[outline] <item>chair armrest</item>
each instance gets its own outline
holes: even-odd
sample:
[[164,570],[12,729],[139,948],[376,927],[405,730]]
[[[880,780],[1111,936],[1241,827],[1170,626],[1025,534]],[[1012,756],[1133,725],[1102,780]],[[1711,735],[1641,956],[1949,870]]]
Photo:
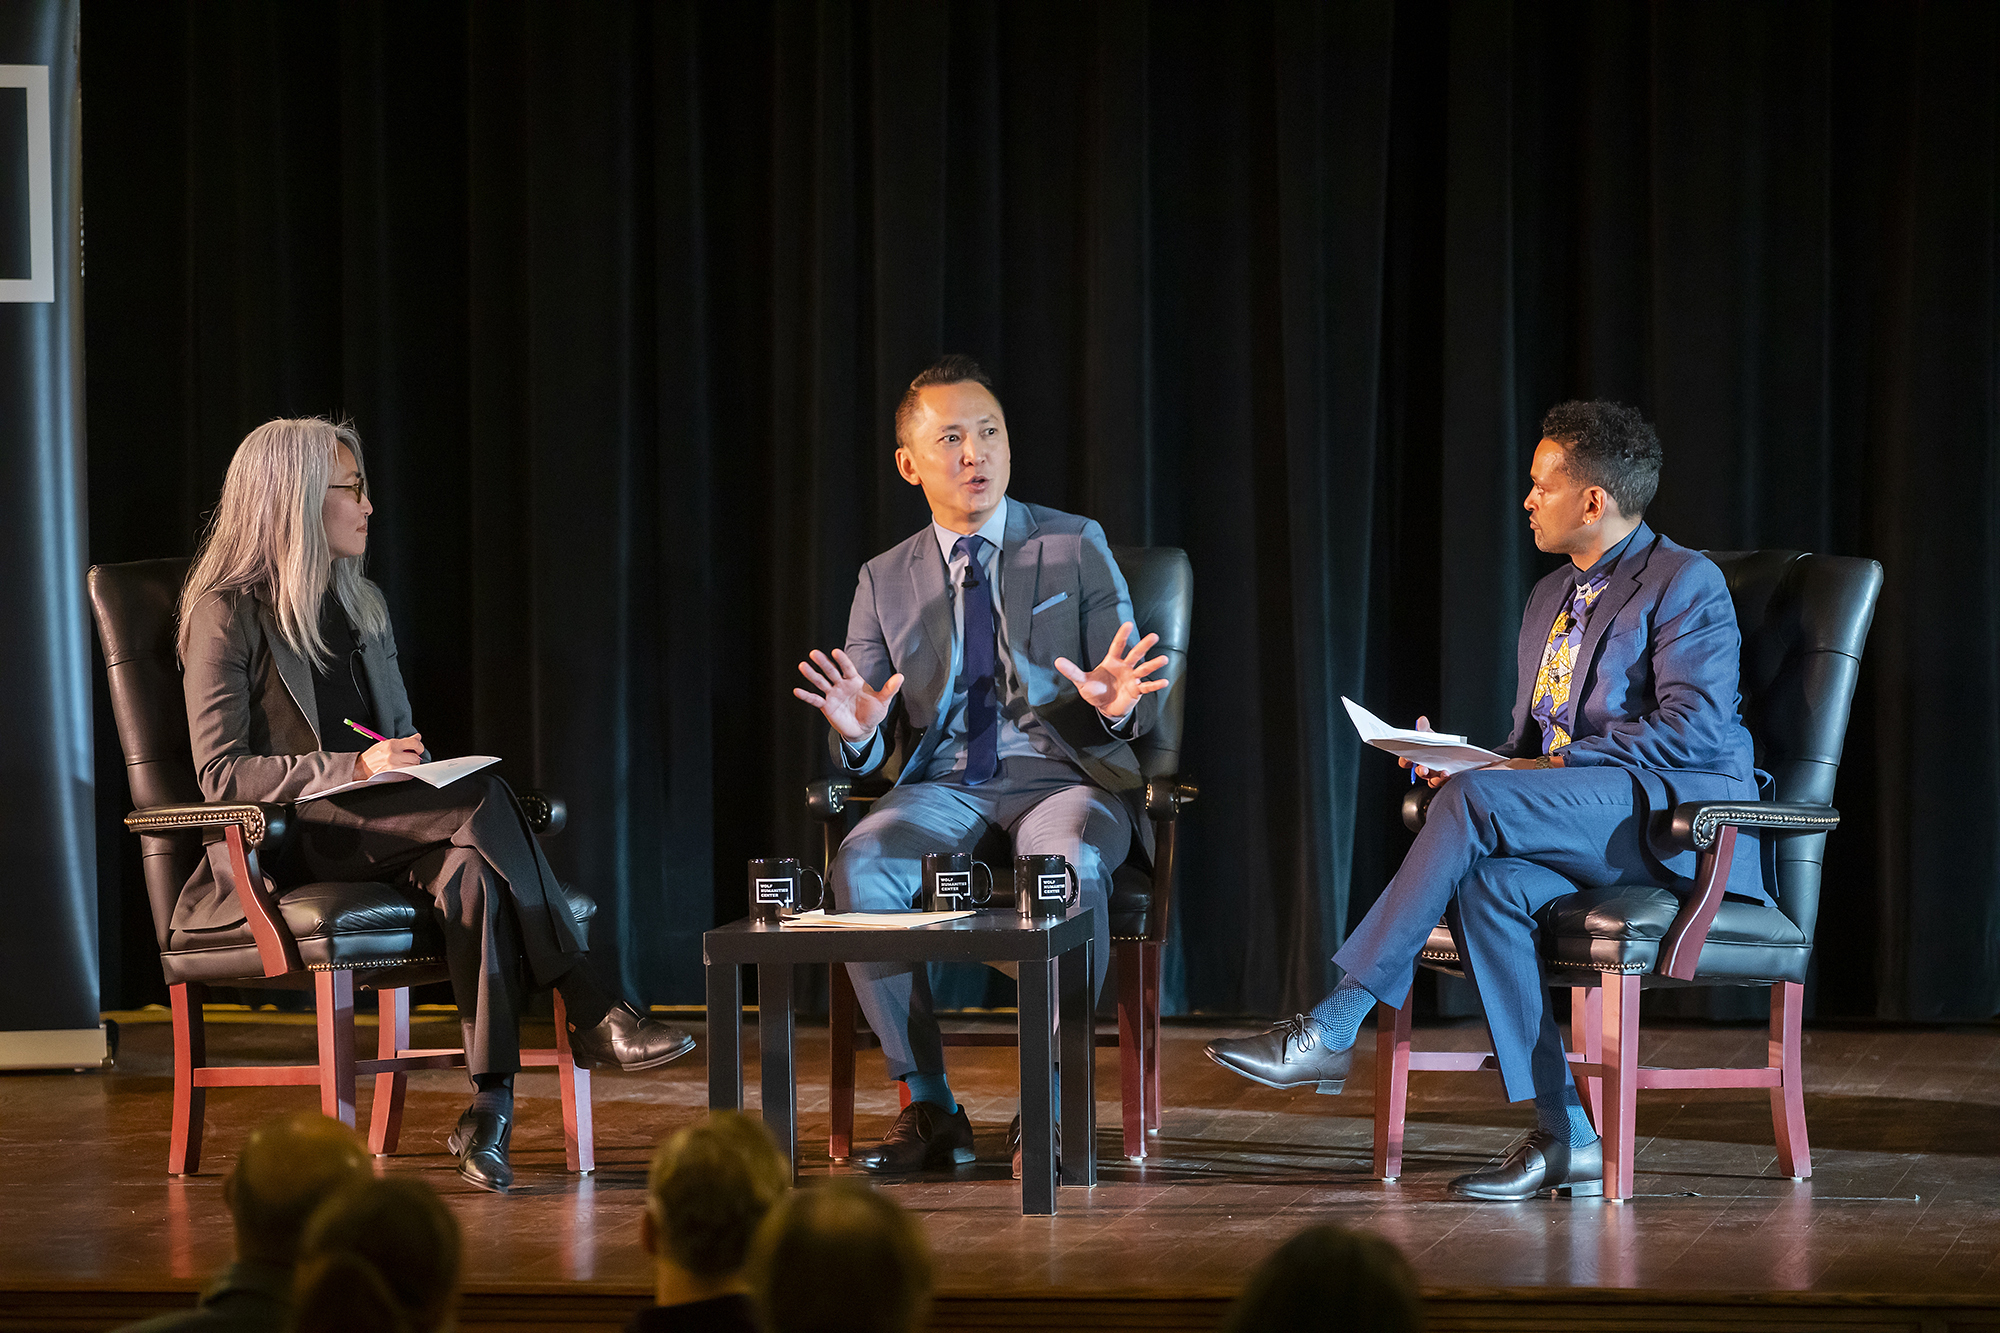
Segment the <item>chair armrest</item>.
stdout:
[[124,823],[136,834],[159,834],[186,831],[221,831],[226,848],[224,866],[218,870],[218,880],[233,890],[258,948],[259,958],[266,977],[279,977],[303,969],[296,941],[266,891],[258,858],[261,850],[277,851],[289,833],[292,805],[244,802],[153,806],[130,812]]
[[559,796],[537,790],[530,790],[516,794],[523,815],[532,831],[539,837],[549,837],[558,834],[567,826],[567,803]]
[[1419,782],[1409,787],[1402,800],[1402,819],[1407,829],[1413,833],[1420,832],[1426,822],[1428,805],[1436,795],[1438,789],[1430,787],[1427,783]]
[[1667,840],[1682,851],[1707,851],[1723,827],[1746,827],[1788,836],[1829,832],[1840,824],[1840,813],[1829,805],[1793,802],[1744,802],[1710,801],[1681,803],[1674,808]]
[[132,811],[125,818],[126,827],[134,833],[154,834],[238,827],[245,844],[251,849],[259,849],[266,843],[282,843],[288,831],[292,807],[286,804],[241,802],[168,805],[147,807]]
[[847,801],[853,791],[855,781],[849,776],[832,776],[813,779],[806,784],[806,799],[808,812],[811,817],[822,822],[829,821],[844,813]]
[[1176,819],[1182,808],[1195,802],[1199,794],[1199,786],[1176,775],[1148,779],[1145,788],[1145,806],[1148,816],[1156,821]]

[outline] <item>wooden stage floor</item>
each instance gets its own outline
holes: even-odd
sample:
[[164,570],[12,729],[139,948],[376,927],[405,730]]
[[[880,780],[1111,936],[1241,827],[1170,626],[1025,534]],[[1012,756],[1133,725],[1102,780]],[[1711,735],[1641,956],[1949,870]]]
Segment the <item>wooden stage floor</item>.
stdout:
[[[955,1048],[953,1079],[979,1133],[983,1160],[955,1174],[885,1184],[924,1221],[941,1277],[934,1328],[1211,1328],[1249,1269],[1295,1229],[1323,1220],[1374,1229],[1404,1247],[1432,1296],[1432,1328],[1720,1328],[1925,1330],[2000,1328],[2000,1030],[1809,1031],[1805,1056],[1815,1176],[1804,1184],[1776,1178],[1767,1100],[1761,1093],[1661,1092],[1641,1095],[1638,1198],[1623,1206],[1594,1201],[1483,1205],[1449,1199],[1446,1180],[1501,1154],[1532,1121],[1527,1108],[1502,1104],[1494,1075],[1416,1075],[1405,1177],[1391,1186],[1369,1177],[1371,1057],[1363,1054],[1344,1097],[1270,1091],[1228,1076],[1202,1057],[1202,1042],[1223,1028],[1170,1024],[1165,1052],[1167,1110],[1155,1154],[1140,1165],[1119,1157],[1115,1051],[1099,1051],[1100,1186],[1062,1189],[1058,1218],[1023,1218],[1002,1152],[1015,1092],[1011,1050]],[[226,1090],[210,1093],[205,1174],[177,1182],[163,1174],[170,1081],[166,1024],[127,1022],[115,1070],[82,1075],[0,1075],[0,1327],[103,1328],[187,1301],[231,1251],[220,1182],[247,1127],[280,1110],[311,1104],[308,1090]],[[522,1076],[512,1196],[481,1195],[457,1182],[442,1142],[466,1095],[461,1080],[444,1073],[415,1075],[402,1152],[383,1169],[431,1180],[461,1217],[469,1245],[464,1328],[615,1328],[650,1288],[638,1237],[646,1161],[657,1138],[704,1113],[704,1069],[700,1053],[660,1072],[596,1077],[599,1173],[585,1180],[564,1174],[553,1076]],[[1762,1063],[1762,1028],[1648,1030],[1647,1064]],[[292,1063],[311,1047],[311,1027],[247,1013],[210,1030],[218,1058]],[[801,1025],[801,1118],[807,1174],[834,1172],[825,1155],[824,1030]],[[859,1130],[880,1132],[896,1108],[875,1052],[862,1054]],[[1431,1045],[1472,1049],[1484,1031],[1471,1023],[1420,1034]]]

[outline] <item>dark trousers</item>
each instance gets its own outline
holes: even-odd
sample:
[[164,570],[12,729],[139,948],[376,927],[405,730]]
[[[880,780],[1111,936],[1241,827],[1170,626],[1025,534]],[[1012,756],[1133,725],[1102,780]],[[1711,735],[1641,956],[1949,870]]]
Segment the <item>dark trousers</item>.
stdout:
[[298,835],[279,872],[280,882],[373,881],[403,885],[430,902],[443,933],[447,963],[464,1033],[468,1074],[509,1073],[519,1069],[519,1017],[527,987],[549,985],[576,965],[587,946],[545,857],[504,781],[487,770],[438,789],[414,779],[303,803],[297,807]]
[[1536,948],[1534,913],[1549,901],[1581,889],[1624,883],[1678,884],[1646,850],[1643,825],[1645,807],[1631,774],[1615,767],[1474,771],[1450,778],[1430,803],[1425,825],[1395,876],[1334,958],[1350,977],[1384,1003],[1399,1008],[1408,996],[1416,956],[1441,917],[1448,917],[1480,998],[1510,1101],[1558,1089],[1568,1075]]

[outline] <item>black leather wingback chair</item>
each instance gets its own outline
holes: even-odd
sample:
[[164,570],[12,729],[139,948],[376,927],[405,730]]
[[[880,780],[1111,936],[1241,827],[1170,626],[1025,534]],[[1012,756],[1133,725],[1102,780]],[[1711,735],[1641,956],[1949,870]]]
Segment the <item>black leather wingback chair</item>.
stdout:
[[[92,567],[88,587],[107,666],[111,701],[135,809],[124,822],[141,837],[145,883],[172,1009],[175,1065],[169,1172],[178,1176],[199,1170],[206,1089],[213,1087],[317,1085],[323,1113],[355,1125],[357,1076],[375,1076],[369,1142],[377,1155],[393,1154],[399,1137],[407,1070],[464,1066],[463,1050],[409,1048],[409,985],[448,980],[442,938],[430,910],[386,883],[313,883],[280,889],[263,875],[259,861],[278,857],[293,824],[290,804],[203,802],[194,768],[176,644],[176,605],[190,562],[181,558]],[[314,990],[319,1060],[296,1066],[216,1066],[206,1061],[202,990],[210,984]],[[191,932],[173,930],[172,916],[181,889],[211,844],[219,844],[246,920],[234,930]],[[524,1065],[556,1066],[560,1077],[569,1168],[583,1173],[594,1169],[589,1072],[574,1065],[557,996],[556,1049],[521,1052]],[[378,1059],[355,1059],[354,991],[357,983],[380,992]],[[558,832],[565,818],[561,802],[530,792],[520,800],[537,832]],[[570,891],[571,904],[585,924],[596,908],[588,898]]]
[[[1766,801],[1683,803],[1671,815],[1674,840],[1699,854],[1698,878],[1684,895],[1647,883],[1586,890],[1551,902],[1538,916],[1547,984],[1572,987],[1572,1068],[1604,1141],[1605,1196],[1628,1199],[1633,1190],[1636,1093],[1644,1088],[1757,1087],[1769,1089],[1780,1167],[1795,1179],[1811,1175],[1801,1076],[1801,1015],[1804,983],[1814,939],[1824,843],[1840,817],[1831,804],[1863,647],[1883,579],[1880,565],[1870,560],[1776,550],[1708,553],[1728,580],[1743,639],[1739,689],[1758,765],[1775,780]],[[1770,986],[1770,1056],[1764,1068],[1656,1069],[1637,1064],[1639,997],[1645,987],[1690,986]],[[1409,1071],[1494,1068],[1491,1055],[1411,1051],[1411,1003],[1398,1012],[1378,1006],[1375,1174],[1387,1180],[1399,1176]],[[1756,828],[1774,848],[1776,907],[1723,897],[1738,828]],[[1434,930],[1418,961],[1427,968],[1463,976],[1462,959],[1447,927]],[[1431,788],[1418,786],[1405,800],[1405,821],[1420,829]]]
[[[1161,636],[1155,652],[1168,658],[1158,721],[1134,746],[1146,784],[1145,807],[1154,825],[1156,850],[1149,865],[1135,838],[1133,854],[1114,874],[1110,904],[1112,948],[1118,976],[1118,1035],[1097,1037],[1098,1044],[1119,1047],[1124,1151],[1131,1159],[1147,1156],[1147,1135],[1159,1130],[1162,1088],[1159,1065],[1161,956],[1168,929],[1176,863],[1177,815],[1198,796],[1197,788],[1179,774],[1186,698],[1185,670],[1193,600],[1192,566],[1184,551],[1173,547],[1117,548],[1112,551],[1127,581],[1139,630]],[[855,997],[845,968],[831,968],[829,1017],[832,1049],[830,1157],[844,1161],[851,1151],[854,1090]],[[824,867],[828,869],[846,831],[850,808],[871,802],[887,785],[832,776],[808,785],[808,808],[824,827]],[[993,869],[995,902],[1012,903],[1012,851],[996,833],[974,853]],[[1012,1033],[945,1033],[946,1045],[1014,1044]]]

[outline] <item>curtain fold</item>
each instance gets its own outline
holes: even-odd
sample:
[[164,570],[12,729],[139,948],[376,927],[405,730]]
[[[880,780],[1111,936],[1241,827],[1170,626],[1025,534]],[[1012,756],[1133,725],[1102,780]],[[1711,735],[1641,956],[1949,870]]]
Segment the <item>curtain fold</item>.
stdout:
[[[890,414],[903,384],[942,350],[970,352],[995,375],[1015,447],[1013,494],[1096,516],[1115,542],[1185,546],[1197,575],[1185,756],[1204,795],[1188,814],[1167,992],[1171,1009],[1266,1014],[1310,1005],[1330,981],[1329,956],[1401,859],[1400,772],[1354,742],[1337,697],[1496,740],[1508,725],[1521,601],[1551,562],[1533,549],[1519,505],[1541,414],[1562,397],[1618,396],[1658,421],[1668,455],[1654,526],[1695,547],[1783,546],[1879,557],[1889,574],[1844,766],[1812,997],[1818,1014],[1985,1018],[2000,1008],[1999,498],[1996,494],[1996,20],[1976,3],[1595,6],[1578,0],[1253,0],[1231,5],[882,0],[786,4],[165,2],[132,13],[86,0],[85,176],[91,183],[91,557],[108,561],[188,551],[236,441],[268,416],[323,411],[355,418],[379,495],[371,568],[389,594],[416,712],[434,751],[501,753],[510,779],[565,793],[573,821],[550,855],[602,904],[595,944],[637,999],[698,1000],[700,930],[741,915],[745,858],[815,852],[800,786],[824,766],[823,723],[788,694],[805,650],[839,642],[859,564],[927,521],[920,495],[894,474]],[[157,989],[135,866],[111,791],[98,799],[109,990],[133,1003]],[[999,990],[961,977],[947,999],[990,1004]]]

